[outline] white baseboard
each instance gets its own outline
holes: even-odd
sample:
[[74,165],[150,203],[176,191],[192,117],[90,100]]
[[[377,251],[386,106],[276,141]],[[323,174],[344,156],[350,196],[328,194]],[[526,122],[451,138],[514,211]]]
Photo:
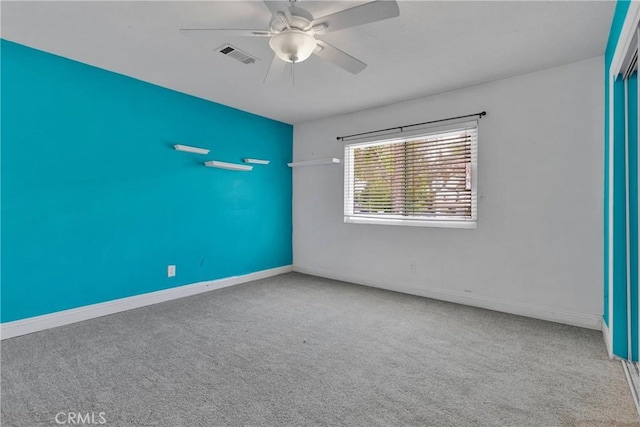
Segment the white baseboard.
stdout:
[[193,295],[256,280],[291,272],[293,267],[291,265],[260,271],[240,276],[236,276],[215,280],[200,282],[133,296],[81,307],[0,324],[0,339],[6,339],[73,323],[150,305]]
[[486,297],[476,296],[441,289],[417,287],[408,285],[404,285],[385,280],[365,278],[337,273],[328,270],[302,267],[294,265],[293,271],[305,274],[337,280],[409,294],[497,311],[528,317],[592,329],[601,330],[602,326],[602,316],[556,310],[543,307]]

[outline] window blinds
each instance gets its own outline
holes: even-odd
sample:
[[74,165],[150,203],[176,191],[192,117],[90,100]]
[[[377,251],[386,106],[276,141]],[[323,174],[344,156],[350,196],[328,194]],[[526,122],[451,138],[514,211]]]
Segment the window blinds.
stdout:
[[356,219],[364,218],[422,221],[477,221],[477,198],[475,188],[475,169],[477,162],[477,121],[453,129],[406,138],[347,145],[345,149],[345,222],[363,222]]

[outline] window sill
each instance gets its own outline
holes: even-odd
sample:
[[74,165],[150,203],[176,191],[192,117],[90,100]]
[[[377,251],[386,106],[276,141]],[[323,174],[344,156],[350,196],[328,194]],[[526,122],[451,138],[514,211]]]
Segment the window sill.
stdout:
[[344,216],[344,223],[359,224],[392,225],[395,226],[410,226],[425,227],[446,228],[473,229],[477,228],[477,220],[408,220],[402,219],[382,218],[364,217]]

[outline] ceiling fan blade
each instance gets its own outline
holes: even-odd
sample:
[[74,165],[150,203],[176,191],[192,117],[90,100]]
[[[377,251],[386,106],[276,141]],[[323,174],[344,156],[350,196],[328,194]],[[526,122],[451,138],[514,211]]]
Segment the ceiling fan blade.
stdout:
[[223,33],[230,36],[257,37],[268,37],[273,36],[271,32],[267,30],[247,29],[179,29],[180,33],[185,36],[190,37],[206,37],[215,36]]
[[269,8],[273,17],[279,13],[283,13],[289,20],[290,14],[288,6],[289,6],[289,1],[276,1],[264,0],[265,5]]
[[319,18],[313,20],[312,27],[323,25],[327,26],[324,32],[336,31],[365,24],[383,20],[399,16],[399,8],[396,0],[377,0],[339,12]]
[[314,54],[340,67],[353,74],[357,74],[365,69],[368,65],[333,46],[321,40],[317,40],[317,44],[319,47],[314,52]]
[[287,65],[287,63],[279,58],[278,56],[274,54],[271,63],[263,80],[263,84],[264,82],[277,80],[279,76],[283,75]]

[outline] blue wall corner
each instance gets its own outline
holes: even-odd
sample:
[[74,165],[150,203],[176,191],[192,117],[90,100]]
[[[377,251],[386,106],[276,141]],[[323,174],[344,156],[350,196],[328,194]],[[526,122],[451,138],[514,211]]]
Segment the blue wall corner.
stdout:
[[[292,126],[180,93],[13,43],[2,39],[1,148],[2,265],[1,320],[5,322],[192,283],[237,275],[292,264],[292,176],[286,163],[291,161],[293,130]],[[256,165],[252,172],[237,172],[203,167],[206,158],[239,163],[244,156],[272,160],[269,166]],[[202,146],[212,149],[208,157],[172,150],[172,144]],[[177,265],[177,277],[166,278],[168,264]]]

